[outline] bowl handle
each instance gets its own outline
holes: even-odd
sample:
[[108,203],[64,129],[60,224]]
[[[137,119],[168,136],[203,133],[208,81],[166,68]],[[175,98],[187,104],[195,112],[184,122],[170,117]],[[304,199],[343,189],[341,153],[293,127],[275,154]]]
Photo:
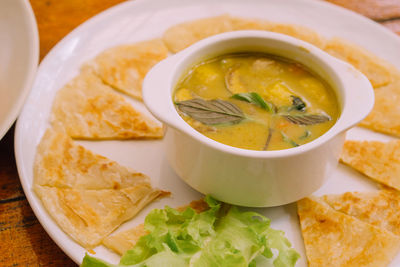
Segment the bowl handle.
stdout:
[[342,113],[338,122],[338,127],[337,128],[339,132],[345,131],[354,126],[364,119],[369,114],[373,107],[375,98],[374,95],[374,90],[368,78],[348,63],[335,59],[334,67],[341,76],[343,88],[347,92],[344,92],[346,96],[342,104],[343,106]]
[[178,59],[178,55],[173,55],[155,65],[146,75],[142,87],[142,92],[144,103],[150,112],[159,120],[171,127],[178,128],[177,119],[178,115],[172,100],[173,80],[173,73],[175,73],[176,63]]

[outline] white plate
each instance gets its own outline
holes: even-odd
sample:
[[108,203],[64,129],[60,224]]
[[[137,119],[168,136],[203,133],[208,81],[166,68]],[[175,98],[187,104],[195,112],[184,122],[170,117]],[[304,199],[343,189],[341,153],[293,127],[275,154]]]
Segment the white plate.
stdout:
[[[171,1],[155,0],[137,0],[133,2],[127,2],[110,9],[91,19],[76,29],[60,42],[47,56],[40,65],[33,88],[17,124],[15,142],[16,158],[21,181],[26,195],[34,212],[45,229],[51,237],[75,262],[80,263],[85,253],[84,249],[68,237],[49,216],[39,200],[31,190],[32,178],[32,169],[36,146],[45,130],[49,126],[48,121],[52,101],[57,90],[78,73],[79,68],[83,62],[87,61],[106,48],[120,44],[158,37],[170,26],[180,22],[227,13],[239,16],[267,19],[273,21],[296,23],[313,28],[325,36],[339,36],[364,46],[400,68],[400,38],[379,25],[354,13],[320,1],[298,0],[255,0],[249,1],[233,0],[215,1],[211,0],[195,1],[175,0]],[[160,141],[123,141],[79,142],[89,149],[149,175],[155,186],[172,191],[172,197],[151,204],[135,218],[118,229],[118,231],[125,230],[140,223],[151,209],[162,207],[166,204],[173,206],[178,206],[198,198],[199,194],[180,181],[168,165],[164,156],[164,142]],[[272,219],[272,227],[286,231],[286,235],[302,256],[297,266],[306,266],[306,261],[302,238],[300,233],[295,203],[286,206],[257,210]],[[344,166],[339,166],[324,187],[319,190],[316,194],[331,193],[340,193],[352,190],[376,190],[376,185],[351,169]],[[352,129],[349,134],[351,138],[389,140],[389,137],[362,129]],[[114,263],[118,262],[119,257],[101,246],[95,249],[96,256]],[[400,266],[400,256],[393,261],[392,266]],[[144,110],[141,103],[130,100],[133,105]]]
[[38,62],[39,51],[38,30],[33,12],[28,0],[2,0],[0,3],[0,96],[0,140],[16,119],[32,85]]

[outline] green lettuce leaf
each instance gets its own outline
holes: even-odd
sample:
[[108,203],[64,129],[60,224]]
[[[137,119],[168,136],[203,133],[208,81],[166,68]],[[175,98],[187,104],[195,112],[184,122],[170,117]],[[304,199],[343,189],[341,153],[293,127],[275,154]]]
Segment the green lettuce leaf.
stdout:
[[83,259],[82,264],[79,266],[84,267],[117,267],[118,265],[111,264],[104,261],[88,255],[87,253]]
[[88,255],[85,256],[81,265],[81,267],[148,267],[152,266],[175,267],[188,267],[188,262],[184,259],[171,251],[167,245],[164,250],[151,256],[145,260],[140,262],[141,263],[131,265],[131,264],[127,265],[123,264],[124,265],[118,264],[119,265],[110,264],[106,262]]
[[210,209],[197,214],[193,209],[189,208],[181,212],[169,207],[162,209],[155,209],[148,214],[145,220],[145,229],[150,233],[140,238],[134,247],[123,255],[119,265],[113,265],[86,255],[81,266],[90,267],[144,266],[148,267],[169,266],[191,266],[196,267],[223,266],[262,266],[289,267],[294,266],[299,257],[298,253],[292,248],[290,242],[284,237],[284,233],[270,228],[270,220],[262,215],[255,212],[243,212],[238,207],[226,205],[208,196],[206,200]]
[[279,267],[294,266],[297,261],[300,257],[300,256],[295,250],[291,248],[291,244],[284,236],[284,232],[270,228],[269,228],[265,236],[266,241],[266,245],[271,248],[279,250],[279,254],[274,261],[274,266]]

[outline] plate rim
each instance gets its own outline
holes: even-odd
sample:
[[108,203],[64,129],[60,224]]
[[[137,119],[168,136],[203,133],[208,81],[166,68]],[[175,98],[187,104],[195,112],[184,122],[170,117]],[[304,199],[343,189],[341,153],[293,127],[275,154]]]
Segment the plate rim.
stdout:
[[[23,105],[20,115],[21,114],[16,123],[14,139],[14,150],[18,173],[25,195],[36,217],[46,232],[63,252],[78,265],[82,262],[82,258],[78,255],[73,254],[71,250],[64,246],[62,237],[57,236],[55,232],[48,228],[46,218],[42,215],[43,211],[40,210],[43,203],[36,203],[32,189],[31,181],[34,177],[29,177],[25,170],[28,167],[32,168],[34,166],[26,166],[23,157],[23,147],[20,141],[23,139],[22,132],[22,126],[26,105]],[[36,72],[36,77],[56,52],[67,41],[77,35],[87,27],[91,25],[96,24],[101,20],[105,19],[127,6],[132,6],[128,8],[134,8],[142,3],[153,1],[156,2],[161,0],[136,0],[123,2],[109,8],[97,14],[81,24],[61,39],[46,55],[42,60]],[[318,5],[325,9],[332,9],[345,15],[350,16],[383,32],[390,38],[400,44],[400,37],[385,27],[355,12],[333,4],[329,2],[312,0],[294,0],[311,5]],[[26,96],[25,103],[28,103],[33,91],[31,89],[28,96]],[[184,0],[175,0],[182,2],[183,5],[192,1],[187,2]],[[36,78],[32,82],[32,88],[36,81]],[[278,0],[269,0],[272,1],[280,1]],[[21,0],[25,1],[29,0]]]

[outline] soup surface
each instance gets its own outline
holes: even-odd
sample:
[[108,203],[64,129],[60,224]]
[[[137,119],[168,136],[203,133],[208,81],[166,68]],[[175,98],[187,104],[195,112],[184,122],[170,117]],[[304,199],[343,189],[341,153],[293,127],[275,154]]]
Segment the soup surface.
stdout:
[[188,70],[178,83],[173,96],[176,108],[183,119],[196,130],[208,137],[221,143],[240,148],[255,150],[278,150],[292,148],[309,142],[319,137],[334,125],[339,115],[339,110],[336,95],[329,85],[306,68],[298,63],[281,58],[264,54],[251,53],[225,55],[200,63]]

